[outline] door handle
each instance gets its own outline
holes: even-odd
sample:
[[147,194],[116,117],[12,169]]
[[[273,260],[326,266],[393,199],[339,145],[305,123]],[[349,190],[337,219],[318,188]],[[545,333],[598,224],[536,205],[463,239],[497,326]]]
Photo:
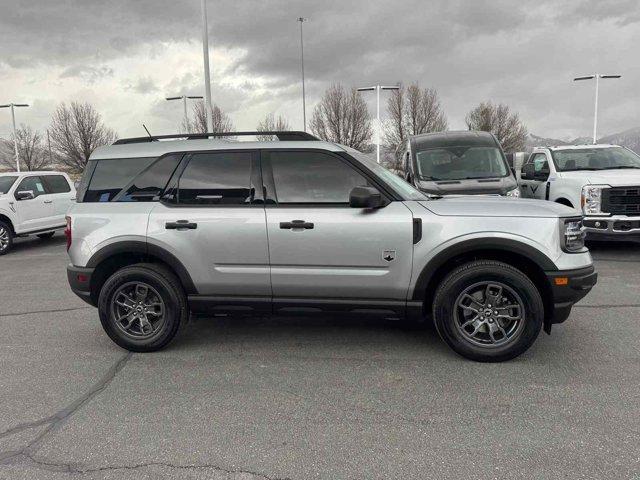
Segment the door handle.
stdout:
[[50,204],[54,202],[51,200],[44,200],[43,203],[46,204]]
[[312,229],[314,228],[314,224],[309,222],[305,222],[304,220],[294,220],[290,222],[280,222],[280,229]]
[[164,227],[168,230],[180,230],[193,229],[197,229],[197,223],[193,223],[188,221],[189,220],[179,220],[175,222],[167,222]]

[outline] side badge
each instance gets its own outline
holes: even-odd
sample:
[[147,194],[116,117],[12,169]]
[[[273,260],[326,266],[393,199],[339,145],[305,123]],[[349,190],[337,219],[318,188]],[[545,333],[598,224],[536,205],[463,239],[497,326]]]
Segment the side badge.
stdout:
[[384,261],[390,262],[394,260],[396,255],[396,251],[394,250],[384,250],[382,254],[382,257]]

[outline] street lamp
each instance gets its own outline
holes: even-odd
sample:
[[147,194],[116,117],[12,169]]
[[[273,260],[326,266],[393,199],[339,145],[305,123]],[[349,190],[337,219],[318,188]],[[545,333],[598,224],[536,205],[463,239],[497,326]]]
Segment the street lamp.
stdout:
[[19,156],[16,127],[15,116],[14,108],[29,107],[29,104],[19,104],[9,103],[11,104],[0,105],[0,108],[11,108],[12,123],[13,129],[14,146],[16,165],[16,171],[20,173]]
[[591,75],[583,76],[574,78],[574,81],[578,81],[596,79],[595,96],[594,122],[593,137],[593,144],[597,144],[597,131],[598,109],[599,83],[599,79],[617,79],[621,78],[621,75],[611,75],[593,74]]
[[301,65],[302,87],[302,92],[303,114],[303,129],[306,133],[306,105],[305,84],[304,61],[304,55],[303,32],[303,23],[309,19],[300,16],[297,20],[300,24],[300,35],[301,57]]
[[377,163],[380,163],[380,148],[382,127],[381,123],[380,114],[380,90],[399,90],[400,86],[386,86],[376,85],[374,86],[357,88],[357,91],[376,91],[377,94],[376,107],[377,112],[376,117],[376,128],[377,132],[376,137],[376,148],[377,154],[376,153]]
[[[187,99],[201,99],[204,97],[200,96],[188,96],[184,95],[182,96],[170,97],[166,97],[166,101],[182,100],[183,102],[184,116],[184,124],[186,129],[188,130],[189,124],[188,114],[187,107]],[[188,133],[190,132],[185,132]]]
[[205,101],[207,124],[207,130],[211,131],[213,128],[212,107],[211,92],[211,84],[210,75],[209,56],[208,33],[207,11],[206,6],[206,0],[201,0],[202,20],[203,52],[204,69],[205,91]]

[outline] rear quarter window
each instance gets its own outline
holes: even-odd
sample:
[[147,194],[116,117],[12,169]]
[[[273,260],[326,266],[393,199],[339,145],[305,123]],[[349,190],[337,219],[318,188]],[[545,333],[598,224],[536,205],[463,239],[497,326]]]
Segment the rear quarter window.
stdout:
[[71,188],[67,180],[64,176],[60,175],[46,175],[42,177],[44,182],[47,186],[48,192],[54,194],[67,193],[71,191]]
[[147,157],[143,158],[106,159],[97,161],[82,201],[86,203],[97,202],[110,202],[144,170],[157,159],[154,157]]

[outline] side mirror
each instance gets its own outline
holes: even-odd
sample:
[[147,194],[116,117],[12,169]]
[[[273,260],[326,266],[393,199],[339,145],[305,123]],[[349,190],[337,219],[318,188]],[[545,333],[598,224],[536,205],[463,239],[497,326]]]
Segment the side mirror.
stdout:
[[379,208],[383,206],[383,201],[382,196],[378,190],[372,187],[358,186],[360,187],[354,187],[350,193],[349,201],[350,207],[355,208],[369,208],[367,209]]
[[16,200],[20,201],[34,199],[35,197],[34,192],[30,190],[28,191],[20,191],[16,192]]
[[535,171],[533,163],[526,163],[522,168],[521,175],[521,179],[528,180],[533,180],[535,175]]

